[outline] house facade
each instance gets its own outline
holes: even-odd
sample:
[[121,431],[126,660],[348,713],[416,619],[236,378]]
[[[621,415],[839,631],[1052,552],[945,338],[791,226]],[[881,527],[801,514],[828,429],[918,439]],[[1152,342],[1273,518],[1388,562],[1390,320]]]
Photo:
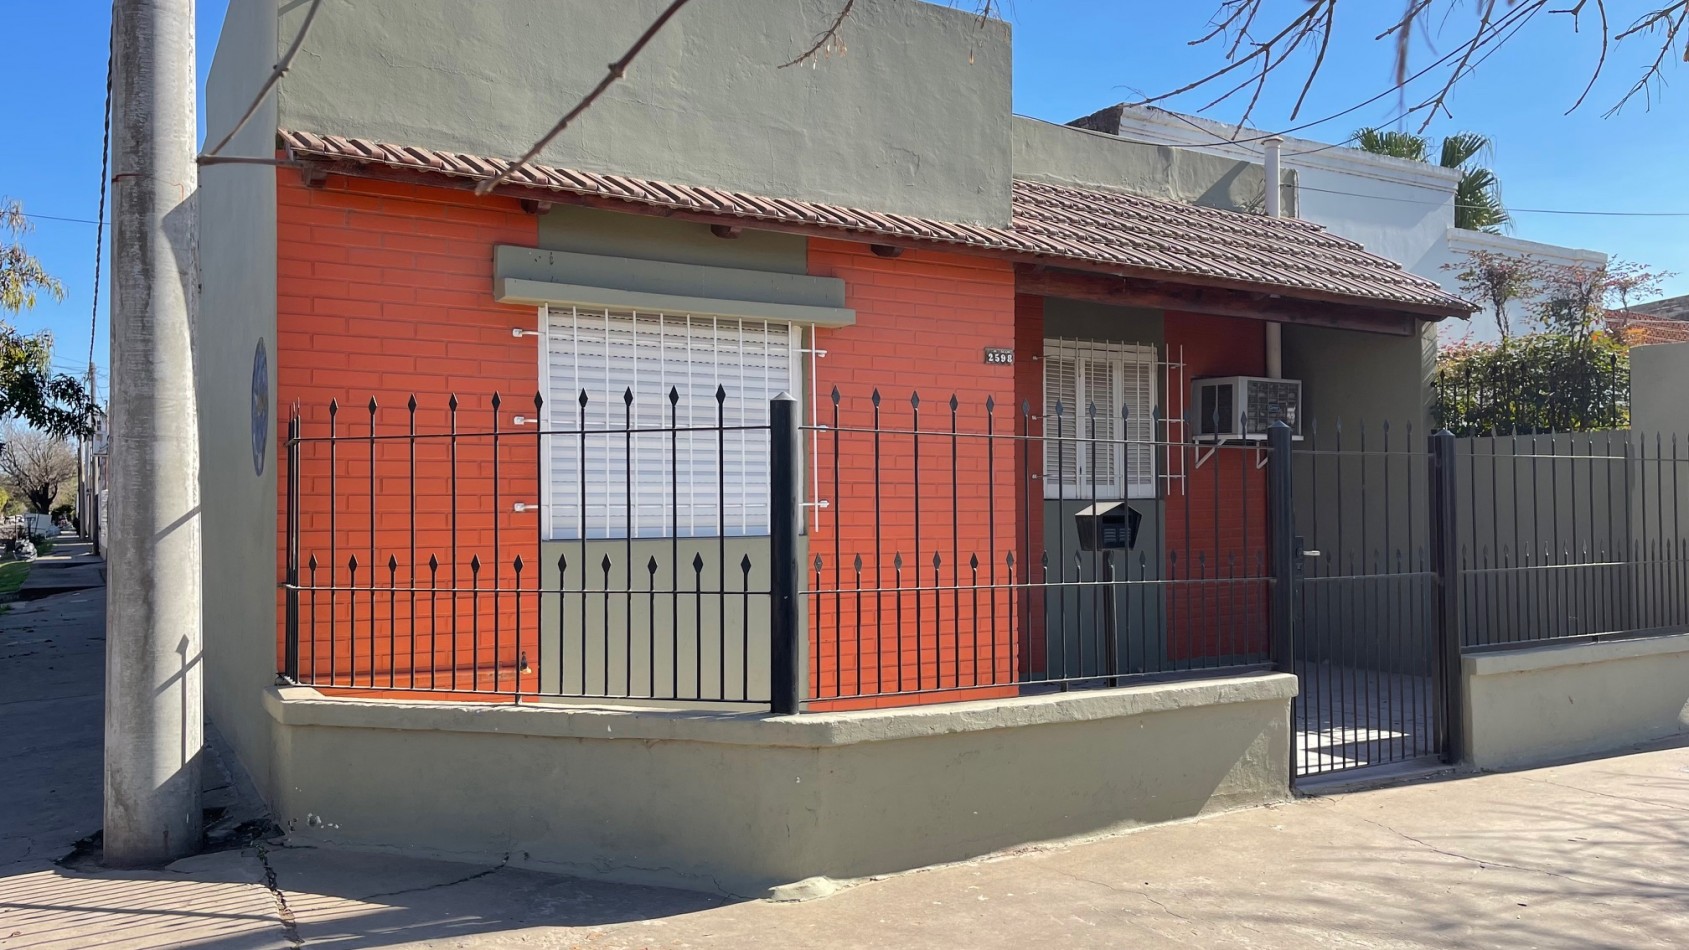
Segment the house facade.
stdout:
[[[1461,293],[1457,269],[1453,268],[1475,252],[1532,260],[1548,267],[1600,268],[1609,258],[1600,251],[1547,244],[1509,235],[1453,228],[1457,171],[1306,139],[1286,137],[1282,146],[1283,166],[1294,171],[1299,214],[1436,283],[1451,293]],[[1260,141],[1233,144],[1230,139],[1257,139],[1266,133],[1148,107],[1116,105],[1073,123],[1140,142],[1166,144],[1246,160],[1260,157]],[[1494,314],[1487,305],[1474,312],[1469,320],[1442,323],[1443,338],[1494,341],[1500,337]],[[1536,300],[1519,300],[1512,305],[1514,320],[1527,313]]]
[[[1007,25],[912,0],[858,2],[849,55],[780,69],[827,21],[826,5],[755,0],[689,11],[655,39],[633,71],[528,167],[476,194],[596,72],[606,37],[635,36],[660,5],[510,0],[488,5],[381,0],[331,4],[287,75],[226,151],[276,164],[208,164],[202,178],[203,315],[198,347],[207,551],[207,699],[213,720],[296,833],[361,846],[487,854],[500,839],[550,865],[632,878],[657,853],[683,884],[721,873],[750,890],[818,874],[846,877],[1269,798],[1285,788],[1287,679],[1273,667],[1267,428],[1329,409],[1424,420],[1424,357],[1438,321],[1469,309],[1430,282],[1314,223],[1252,211],[1269,184],[1259,164],[1011,116]],[[1188,708],[1219,732],[1195,747],[1215,764],[1170,770],[1146,796],[1111,762],[1085,777],[1032,767],[1056,734],[980,737],[986,719],[1092,734],[1097,702],[1120,730],[1136,715]],[[972,777],[996,818],[986,834],[932,798],[866,846],[839,831],[844,813],[944,778],[904,757],[918,735],[1019,748]],[[213,139],[238,118],[305,16],[300,4],[232,3],[206,93]],[[766,827],[729,842],[652,817],[690,808],[738,830],[761,808],[812,812],[825,794],[831,823],[773,842]],[[1186,744],[1165,716],[1142,740],[1146,757]],[[422,798],[414,786],[443,754],[454,778]],[[796,771],[809,784],[768,799],[757,782]],[[721,784],[707,806],[687,805],[690,773]],[[940,730],[909,709],[960,703]],[[785,696],[803,703],[803,717],[765,717]],[[517,803],[509,769],[541,798]],[[622,738],[670,750],[642,759]],[[1122,790],[1075,810],[1098,785]],[[1005,819],[1035,800],[1028,824]]]

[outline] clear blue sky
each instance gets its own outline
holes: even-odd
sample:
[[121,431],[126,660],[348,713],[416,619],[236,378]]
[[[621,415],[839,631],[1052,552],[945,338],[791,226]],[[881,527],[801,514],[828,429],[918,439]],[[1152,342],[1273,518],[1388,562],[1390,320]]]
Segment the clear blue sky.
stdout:
[[[1504,183],[1504,198],[1511,207],[1620,211],[1689,211],[1689,177],[1682,171],[1689,146],[1689,76],[1684,70],[1651,113],[1637,103],[1612,120],[1600,116],[1634,79],[1642,49],[1618,57],[1583,108],[1569,117],[1562,114],[1581,90],[1596,51],[1573,36],[1564,18],[1544,15],[1484,64],[1450,102],[1455,117],[1438,121],[1431,133],[1471,129],[1491,135],[1496,145],[1492,163]],[[0,88],[8,89],[6,145],[0,152],[0,193],[22,200],[38,226],[28,245],[68,289],[64,303],[45,303],[19,321],[25,329],[51,328],[57,336],[57,365],[78,372],[87,360],[95,230],[91,224],[50,220],[48,216],[94,220],[96,213],[109,3],[102,0],[58,0],[52,3],[10,3],[3,17],[7,35],[17,39],[0,62]],[[1221,61],[1214,47],[1188,47],[1185,41],[1201,34],[1216,2],[1122,4],[1119,0],[1008,0],[1015,37],[1015,108],[1023,114],[1063,122],[1143,92],[1165,92],[1214,68]],[[1666,294],[1689,294],[1689,218],[1583,217],[1520,213],[1513,233],[1522,238],[1599,250],[1681,274],[1666,283]],[[1384,90],[1391,78],[1390,49],[1370,41],[1380,26],[1357,18],[1352,4],[1301,120],[1326,116]],[[1342,139],[1360,125],[1389,122],[1401,106],[1393,94],[1366,109],[1297,134],[1327,142]],[[1288,73],[1270,86],[1253,122],[1263,128],[1284,128],[1299,83]],[[200,0],[198,10],[202,81],[228,0]],[[95,362],[105,368],[107,328],[102,292]],[[1211,98],[1197,91],[1167,105],[1193,112]],[[1242,98],[1205,113],[1219,120],[1235,120]],[[706,15],[712,0],[699,0],[685,15]],[[1441,55],[1423,44],[1418,51],[1422,64]],[[1301,0],[1278,0],[1281,10],[1300,7]],[[1380,20],[1398,5],[1378,3]],[[317,28],[333,29],[331,9]]]

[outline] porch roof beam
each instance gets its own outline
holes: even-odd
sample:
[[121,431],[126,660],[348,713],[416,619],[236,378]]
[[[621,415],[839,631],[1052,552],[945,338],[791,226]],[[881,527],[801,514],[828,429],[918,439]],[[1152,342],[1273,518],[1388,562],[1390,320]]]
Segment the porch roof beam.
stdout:
[[1016,268],[1017,293],[1071,299],[1114,305],[1176,311],[1403,336],[1417,332],[1420,317],[1397,311],[1354,304],[1340,304],[1264,292],[1244,291],[1067,270],[1020,263]]

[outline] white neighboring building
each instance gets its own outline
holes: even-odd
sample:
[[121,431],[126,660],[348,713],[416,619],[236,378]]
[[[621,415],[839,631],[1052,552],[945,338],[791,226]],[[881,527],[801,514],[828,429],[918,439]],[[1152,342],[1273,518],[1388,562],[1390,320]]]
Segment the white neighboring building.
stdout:
[[[1569,248],[1524,240],[1507,235],[1461,229],[1450,227],[1439,249],[1440,255],[1431,258],[1436,271],[1418,271],[1452,292],[1461,293],[1456,273],[1440,269],[1443,264],[1462,261],[1467,253],[1486,252],[1503,256],[1528,257],[1550,266],[1580,265],[1593,270],[1607,264],[1608,255],[1598,251]],[[1449,321],[1443,329],[1443,339],[1458,338],[1470,333],[1470,339],[1492,341],[1499,338],[1499,331],[1491,308],[1487,306],[1475,315],[1468,326]],[[1522,328],[1522,322],[1531,318],[1534,305],[1543,301],[1539,298],[1523,298],[1509,303],[1508,311],[1515,333]]]
[[[1546,264],[1598,266],[1608,261],[1605,253],[1532,242],[1505,235],[1454,229],[1455,189],[1461,173],[1436,165],[1384,156],[1310,140],[1285,137],[1281,153],[1282,167],[1296,172],[1297,191],[1294,214],[1352,240],[1455,293],[1461,292],[1456,274],[1442,268],[1472,250],[1531,257]],[[1268,134],[1150,107],[1116,105],[1070,124],[1146,143],[1176,146],[1253,162],[1262,161],[1261,142],[1233,143],[1230,138],[1250,139]],[[1475,314],[1470,322],[1445,321],[1442,338],[1496,339],[1500,333],[1488,308]],[[1529,301],[1520,301],[1509,307],[1515,326],[1528,311]]]

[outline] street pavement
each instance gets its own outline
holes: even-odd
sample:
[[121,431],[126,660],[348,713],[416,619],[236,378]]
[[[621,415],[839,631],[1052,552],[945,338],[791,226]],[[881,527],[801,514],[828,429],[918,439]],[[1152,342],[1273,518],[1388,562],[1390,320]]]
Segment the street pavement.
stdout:
[[[0,950],[31,948],[592,948],[802,948],[1259,947],[1689,947],[1689,746],[1655,746],[1625,755],[1514,773],[1440,778],[1388,788],[1310,798],[1071,846],[1037,849],[865,883],[824,899],[794,904],[737,901],[701,894],[589,882],[525,870],[291,847],[283,839],[248,838],[152,872],[100,870],[84,840],[99,826],[103,590],[92,588],[12,605],[0,623]],[[228,789],[213,787],[213,800],[226,801]]]

